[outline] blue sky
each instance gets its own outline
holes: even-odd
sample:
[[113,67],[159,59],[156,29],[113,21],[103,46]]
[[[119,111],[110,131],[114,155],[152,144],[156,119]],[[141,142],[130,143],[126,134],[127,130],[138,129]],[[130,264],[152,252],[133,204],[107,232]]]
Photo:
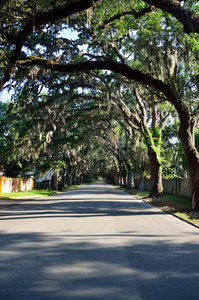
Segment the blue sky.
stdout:
[[12,94],[12,92],[8,92],[6,88],[5,90],[1,91],[0,94],[0,100],[1,102],[5,102],[9,100],[10,100],[10,98]]

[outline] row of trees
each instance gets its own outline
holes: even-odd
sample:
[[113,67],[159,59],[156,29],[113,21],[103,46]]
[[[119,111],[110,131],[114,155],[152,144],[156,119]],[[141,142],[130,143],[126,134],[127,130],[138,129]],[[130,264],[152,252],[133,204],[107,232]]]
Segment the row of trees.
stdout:
[[[14,153],[24,159],[28,156],[35,159],[47,152],[50,158],[58,158],[58,153],[76,151],[76,157],[85,156],[93,147],[91,158],[87,164],[93,167],[96,161],[95,151],[100,151],[102,159],[99,164],[106,174],[122,174],[124,184],[129,173],[129,184],[132,171],[139,173],[149,165],[151,180],[151,196],[162,193],[161,176],[169,156],[168,142],[173,147],[168,135],[177,131],[186,157],[188,170],[191,178],[192,202],[193,209],[199,210],[199,156],[195,143],[195,130],[197,126],[199,85],[198,64],[199,49],[198,36],[198,18],[199,4],[194,1],[176,1],[172,0],[152,1],[110,1],[46,1],[33,0],[35,1],[1,1],[2,19],[0,32],[2,41],[1,49],[1,87],[14,88],[15,93],[7,111],[11,123],[3,122],[2,143],[14,144]],[[142,162],[135,160],[135,148],[140,151],[138,156]],[[75,39],[67,38],[67,34],[72,31],[75,35]],[[175,160],[175,172],[180,169]],[[179,144],[178,154],[183,150]],[[103,157],[105,149],[109,154]],[[66,155],[71,163],[70,154]],[[74,141],[78,145],[74,149]],[[140,167],[138,172],[137,163]]]
[[[68,177],[68,184],[74,184],[75,178],[79,183],[81,178],[95,178],[101,176],[109,182],[122,184],[131,188],[132,176],[136,185],[142,180],[143,176],[150,176],[149,159],[158,163],[158,168],[152,168],[151,176],[152,182],[151,196],[162,192],[161,177],[162,169],[164,177],[183,176],[186,169],[186,164],[179,140],[172,141],[173,137],[177,137],[178,122],[174,123],[170,121],[169,116],[175,113],[171,110],[165,113],[163,105],[152,109],[148,104],[141,100],[137,90],[130,93],[130,85],[126,89],[127,93],[124,100],[130,103],[128,108],[118,95],[120,87],[116,90],[114,75],[100,75],[100,79],[93,81],[94,72],[91,79],[86,74],[78,79],[77,76],[71,76],[68,84],[70,92],[65,100],[49,97],[49,95],[42,95],[40,101],[34,104],[30,100],[29,110],[22,108],[18,103],[13,108],[13,103],[2,104],[2,124],[5,124],[1,133],[1,161],[4,165],[7,176],[16,176],[20,173],[22,175],[31,169],[35,169],[39,172],[44,172],[50,168],[63,175],[62,184],[65,185],[64,177]],[[150,158],[153,151],[151,143],[156,147],[155,158]],[[106,82],[109,78],[113,85],[107,90]],[[32,99],[32,94],[26,94],[24,99],[27,104],[28,98]],[[82,92],[78,90],[81,81]],[[121,81],[124,90],[126,83]],[[4,114],[12,109],[11,114]],[[160,130],[166,122],[164,130]],[[112,95],[112,90],[118,91]],[[7,120],[12,118],[9,125]],[[157,169],[158,175],[153,171]],[[131,102],[134,95],[134,103]],[[83,92],[83,85],[86,92]],[[170,150],[171,146],[175,149]]]

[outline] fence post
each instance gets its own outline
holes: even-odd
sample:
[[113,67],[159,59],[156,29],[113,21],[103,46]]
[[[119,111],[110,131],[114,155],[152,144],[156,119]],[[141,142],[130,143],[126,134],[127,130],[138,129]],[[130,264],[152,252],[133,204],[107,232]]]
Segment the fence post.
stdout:
[[2,175],[0,178],[0,195],[2,192],[3,182],[4,178]]

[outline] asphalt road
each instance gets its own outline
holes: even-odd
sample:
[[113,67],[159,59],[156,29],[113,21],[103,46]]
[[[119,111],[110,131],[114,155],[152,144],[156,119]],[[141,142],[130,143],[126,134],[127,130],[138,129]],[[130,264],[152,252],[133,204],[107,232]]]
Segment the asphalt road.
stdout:
[[0,213],[0,300],[28,300],[93,299],[136,300],[140,299],[159,300],[199,300],[199,229],[192,226],[168,214],[109,185],[103,184],[93,184],[43,199],[21,201],[17,202],[12,201],[10,205],[1,206]]

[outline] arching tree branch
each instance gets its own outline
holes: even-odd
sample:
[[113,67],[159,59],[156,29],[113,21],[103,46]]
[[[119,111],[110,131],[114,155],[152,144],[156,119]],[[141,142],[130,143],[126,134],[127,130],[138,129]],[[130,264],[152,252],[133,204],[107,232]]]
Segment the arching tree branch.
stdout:
[[[66,4],[46,12],[36,14],[34,20],[34,25],[32,19],[32,18],[29,20],[19,34],[16,36],[11,37],[11,35],[8,36],[8,34],[4,33],[5,37],[6,35],[10,40],[14,40],[15,42],[15,48],[11,56],[9,61],[9,65],[2,80],[0,82],[0,90],[2,90],[4,84],[8,81],[9,81],[11,75],[15,64],[21,52],[21,50],[25,43],[28,36],[32,33],[33,29],[33,27],[38,28],[39,26],[47,24],[49,22],[54,22],[62,19],[75,13],[77,13],[87,9],[93,6],[97,2],[100,0],[80,0],[78,1],[66,1]],[[1,34],[3,34],[3,33],[2,31]]]
[[132,68],[128,65],[110,60],[94,61],[89,61],[81,63],[73,64],[62,64],[55,62],[49,61],[43,58],[31,56],[25,59],[17,61],[17,64],[23,66],[39,65],[40,66],[54,71],[66,73],[73,73],[100,69],[101,70],[109,70],[120,74],[124,76],[129,79],[134,80],[141,83],[149,86],[163,93],[169,101],[173,104],[180,115],[185,109],[185,107],[169,84],[164,83],[164,82],[149,75]]
[[181,22],[184,27],[184,32],[188,34],[192,32],[199,33],[199,16],[197,15],[192,11],[188,8],[184,6],[181,6],[180,1],[172,0],[142,0],[148,4],[153,5],[157,8],[159,8],[164,11],[167,12],[173,16],[180,22]]
[[104,21],[103,25],[101,26],[102,28],[107,27],[105,26],[111,23],[116,20],[118,20],[123,17],[127,15],[133,15],[135,19],[137,19],[152,11],[153,10],[153,6],[149,6],[149,7],[143,9],[139,11],[138,12],[133,9],[129,11],[124,11],[115,15],[112,17]]

